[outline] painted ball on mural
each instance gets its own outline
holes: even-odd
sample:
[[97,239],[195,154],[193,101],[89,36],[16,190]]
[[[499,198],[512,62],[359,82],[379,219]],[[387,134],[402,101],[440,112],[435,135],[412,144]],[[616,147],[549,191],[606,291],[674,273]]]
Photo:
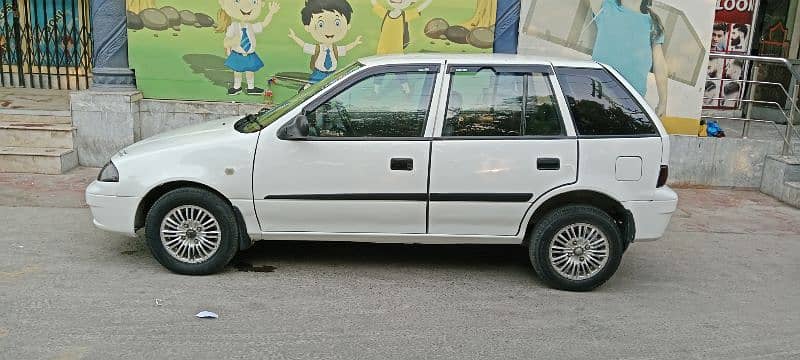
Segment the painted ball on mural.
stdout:
[[195,25],[197,22],[197,17],[194,12],[187,10],[182,10],[179,12],[180,20],[181,24],[186,25]]
[[213,18],[208,15],[201,13],[196,13],[197,21],[202,27],[210,27],[214,26],[215,22]]
[[468,42],[467,38],[470,32],[469,30],[461,26],[451,26],[446,30],[445,35],[450,41],[461,44],[467,44]]
[[165,6],[160,8],[160,9],[166,16],[169,22],[170,27],[171,26],[177,26],[181,24],[181,18],[179,14],[178,10],[173,7],[169,6]]
[[169,22],[167,17],[164,13],[157,9],[151,8],[140,10],[139,16],[144,26],[149,29],[158,31],[165,30],[169,28]]
[[494,40],[494,32],[488,28],[484,27],[480,27],[472,30],[468,35],[467,38],[468,43],[478,48],[485,49],[492,48]]
[[436,39],[440,39],[444,35],[446,31],[449,27],[449,23],[445,20],[441,18],[434,18],[425,25],[424,32],[429,38]]
[[126,15],[127,21],[127,28],[133,30],[140,30],[144,28],[144,25],[140,17],[136,14],[132,12],[128,11]]

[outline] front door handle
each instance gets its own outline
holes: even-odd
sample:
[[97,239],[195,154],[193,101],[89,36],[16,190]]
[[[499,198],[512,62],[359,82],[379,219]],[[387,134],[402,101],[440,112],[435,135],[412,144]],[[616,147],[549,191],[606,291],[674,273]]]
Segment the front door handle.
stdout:
[[540,170],[560,170],[560,159],[558,158],[538,158],[537,161],[537,169]]
[[392,158],[390,161],[390,169],[400,171],[413,171],[413,159],[409,158]]

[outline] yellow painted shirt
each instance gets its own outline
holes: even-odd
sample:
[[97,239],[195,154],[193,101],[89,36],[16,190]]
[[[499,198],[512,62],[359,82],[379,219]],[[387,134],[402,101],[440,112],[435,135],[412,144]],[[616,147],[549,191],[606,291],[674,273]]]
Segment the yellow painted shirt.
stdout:
[[388,9],[379,4],[375,4],[372,11],[381,18],[385,20],[383,24],[379,38],[377,50],[377,55],[388,54],[404,53],[403,42],[404,25],[403,21],[409,22],[421,16],[421,13],[416,9],[405,12],[405,16],[402,15],[396,18],[387,16]]

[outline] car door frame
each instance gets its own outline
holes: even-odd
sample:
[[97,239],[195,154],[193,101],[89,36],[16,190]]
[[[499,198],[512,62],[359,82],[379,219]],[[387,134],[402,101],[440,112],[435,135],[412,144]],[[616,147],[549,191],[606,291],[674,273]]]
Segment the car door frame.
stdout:
[[[430,159],[430,142],[435,124],[435,116],[438,112],[437,107],[442,85],[444,61],[423,61],[415,63],[391,64],[384,64],[368,66],[349,75],[338,82],[325,89],[305,102],[295,110],[291,111],[274,124],[263,131],[260,136],[265,138],[259,141],[259,148],[267,141],[325,141],[348,142],[370,142],[413,141],[426,142],[426,163],[420,165],[425,166],[425,182],[427,187],[429,167],[427,163]],[[353,86],[370,77],[381,74],[395,72],[406,72],[410,70],[422,70],[435,75],[422,134],[418,137],[320,137],[316,136],[301,140],[280,140],[278,135],[283,127],[290,125],[295,117],[312,111],[331,99],[346,91]],[[284,231],[271,231],[259,214],[259,206],[258,202],[263,194],[257,193],[257,163],[254,163],[253,182],[254,204],[259,222],[259,227],[263,238],[268,238],[272,235],[282,234],[301,233],[307,238],[312,238],[316,235],[351,234],[370,234],[363,232],[356,232],[352,233],[344,232]],[[425,205],[424,216],[427,225],[427,188],[424,188],[425,198],[417,201],[424,201]],[[258,162],[258,153],[254,161]]]
[[[552,64],[548,62],[533,62],[529,63],[519,62],[506,62],[502,63],[461,61],[447,61],[442,71],[444,76],[442,90],[437,109],[435,129],[431,145],[431,156],[433,157],[433,147],[435,142],[442,141],[475,141],[480,140],[503,141],[527,141],[565,139],[575,140],[576,145],[575,178],[568,183],[533,194],[526,202],[525,210],[520,215],[516,233],[505,235],[477,234],[462,234],[458,235],[446,234],[430,234],[431,210],[431,202],[429,201],[428,209],[429,235],[438,236],[474,236],[483,237],[493,243],[512,243],[524,237],[524,226],[529,219],[533,210],[533,205],[548,194],[562,187],[571,185],[577,182],[579,171],[580,150],[578,145],[576,132],[568,104]],[[525,72],[529,70],[545,70],[558,106],[563,131],[561,136],[536,136],[480,137],[443,137],[442,133],[445,125],[450,92],[453,84],[452,79],[453,69],[458,67],[473,69],[491,68],[498,72]],[[508,199],[516,200],[524,194],[507,194]],[[429,196],[433,196],[433,191],[429,185]],[[452,201],[455,199],[445,199],[445,201]],[[434,175],[431,171],[429,179]]]
[[[443,74],[445,67],[445,62],[426,62],[395,64],[388,64],[369,66],[357,71],[331,86],[312,98],[303,105],[299,113],[304,115],[357,84],[361,81],[372,76],[387,73],[384,69],[405,69],[412,70],[424,66],[433,67],[428,72],[436,72],[433,89],[422,137],[308,137],[307,141],[388,141],[399,140],[428,141],[432,139],[436,119],[432,117],[438,112],[438,101],[443,85]],[[294,115],[278,128],[280,129],[290,124]]]

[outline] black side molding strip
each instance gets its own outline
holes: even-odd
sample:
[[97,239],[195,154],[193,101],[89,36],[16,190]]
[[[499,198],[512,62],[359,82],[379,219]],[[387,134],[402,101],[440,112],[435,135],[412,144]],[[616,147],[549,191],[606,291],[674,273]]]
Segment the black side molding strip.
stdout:
[[[319,200],[342,201],[429,201],[429,194],[421,193],[364,193],[362,194],[308,194],[286,195],[266,195],[263,200]],[[441,202],[529,202],[533,197],[533,193],[432,193],[430,196],[430,201]]]
[[352,194],[309,194],[287,195],[268,195],[263,199],[268,200],[338,200],[361,201],[428,201],[428,195],[425,193],[354,193]]
[[430,193],[430,201],[439,202],[527,202],[532,199],[533,195],[532,193]]

